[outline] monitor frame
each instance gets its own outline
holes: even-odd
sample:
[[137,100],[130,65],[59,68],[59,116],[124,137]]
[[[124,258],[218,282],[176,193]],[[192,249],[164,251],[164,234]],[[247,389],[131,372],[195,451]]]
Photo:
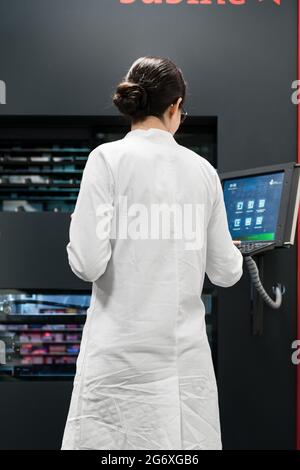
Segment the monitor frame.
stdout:
[[296,228],[299,206],[300,198],[300,164],[293,162],[272,165],[242,170],[227,172],[218,172],[223,189],[225,180],[262,175],[278,172],[284,172],[282,192],[275,235],[275,245],[276,247],[293,245],[294,243]]

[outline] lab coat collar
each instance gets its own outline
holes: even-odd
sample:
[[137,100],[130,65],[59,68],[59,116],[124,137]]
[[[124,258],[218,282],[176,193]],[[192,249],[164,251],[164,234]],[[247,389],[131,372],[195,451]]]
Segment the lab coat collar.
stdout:
[[144,137],[159,143],[166,143],[168,142],[172,144],[177,144],[177,143],[172,133],[168,131],[162,129],[156,128],[152,128],[146,129],[139,128],[132,130],[127,133],[124,138],[140,137]]

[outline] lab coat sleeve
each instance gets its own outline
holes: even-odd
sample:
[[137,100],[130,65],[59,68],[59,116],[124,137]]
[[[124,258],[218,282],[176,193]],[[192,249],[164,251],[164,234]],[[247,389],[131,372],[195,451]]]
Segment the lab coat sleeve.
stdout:
[[67,251],[69,264],[74,274],[84,281],[93,282],[97,280],[105,271],[108,262],[111,256],[111,244],[110,240],[111,224],[114,209],[113,204],[113,195],[114,189],[112,173],[100,149],[96,147],[89,155],[83,173],[78,196],[74,210],[71,216],[71,220],[69,230],[69,242],[66,247]]
[[240,251],[234,244],[229,230],[227,217],[222,186],[217,172],[214,169],[215,197],[214,203],[208,224],[207,237],[207,245],[206,272],[211,282],[216,285],[223,287],[229,287],[235,284],[241,277],[243,273],[243,257]]

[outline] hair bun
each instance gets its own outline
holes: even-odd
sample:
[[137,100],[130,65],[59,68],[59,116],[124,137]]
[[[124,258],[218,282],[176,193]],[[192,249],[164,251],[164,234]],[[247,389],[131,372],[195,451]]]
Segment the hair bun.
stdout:
[[118,85],[116,91],[113,96],[113,101],[122,114],[126,114],[130,116],[138,116],[140,112],[142,113],[146,109],[148,102],[148,95],[146,90],[141,84],[125,81]]

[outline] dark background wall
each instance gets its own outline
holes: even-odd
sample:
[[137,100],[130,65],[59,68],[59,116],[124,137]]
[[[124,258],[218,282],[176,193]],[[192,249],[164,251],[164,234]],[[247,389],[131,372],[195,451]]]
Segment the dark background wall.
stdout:
[[[178,5],[146,5],[139,1],[132,5],[122,5],[116,0],[54,0],[48,1],[30,0],[26,2],[0,0],[0,79],[5,80],[7,87],[7,104],[0,106],[0,115],[34,115],[38,114],[65,115],[114,115],[116,111],[111,103],[111,96],[115,85],[126,72],[128,67],[137,57],[148,54],[168,56],[181,67],[189,86],[186,107],[191,115],[218,116],[218,170],[225,171],[296,160],[296,106],[291,103],[291,82],[297,78],[297,0],[285,0],[279,8],[271,0],[262,2],[251,0],[244,6],[222,5],[188,5],[185,1]],[[284,282],[287,290],[282,309],[277,312],[265,307],[265,328],[263,337],[252,336],[249,309],[249,279],[247,273],[237,285],[230,289],[219,289],[218,365],[221,415],[224,448],[294,448],[295,441],[295,369],[291,362],[291,344],[296,335],[296,251],[294,247],[291,251],[265,255],[265,284],[269,291],[274,281]]]

